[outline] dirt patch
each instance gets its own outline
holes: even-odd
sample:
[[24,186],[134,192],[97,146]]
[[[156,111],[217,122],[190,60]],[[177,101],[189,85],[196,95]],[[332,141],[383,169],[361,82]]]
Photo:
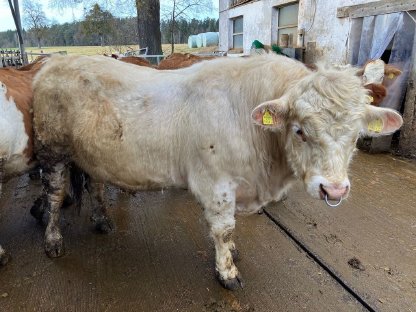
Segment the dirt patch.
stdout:
[[236,297],[232,296],[232,298],[228,298],[221,300],[216,300],[212,298],[210,299],[208,303],[204,304],[204,308],[203,311],[206,312],[254,312],[255,310],[253,306],[247,303],[243,303],[239,301]]
[[365,271],[365,267],[364,266],[358,258],[354,257],[350,259],[349,258],[348,263],[351,267],[360,271]]

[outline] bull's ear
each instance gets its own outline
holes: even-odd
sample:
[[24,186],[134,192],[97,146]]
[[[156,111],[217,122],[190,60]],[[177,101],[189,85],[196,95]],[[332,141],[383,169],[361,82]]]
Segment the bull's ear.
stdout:
[[400,114],[393,109],[377,107],[370,105],[366,105],[366,112],[364,128],[364,133],[369,136],[374,136],[390,134],[394,132],[400,128],[403,124],[403,120]]
[[283,98],[262,103],[253,110],[252,114],[252,118],[255,123],[264,127],[275,129],[280,129],[284,126],[286,117],[288,112],[288,105],[286,97],[281,97]]

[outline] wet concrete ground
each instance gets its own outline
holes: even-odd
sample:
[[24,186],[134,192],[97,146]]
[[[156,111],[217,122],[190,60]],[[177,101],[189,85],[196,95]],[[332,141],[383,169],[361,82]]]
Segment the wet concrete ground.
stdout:
[[[245,288],[234,292],[223,289],[216,281],[214,275],[214,251],[200,207],[186,191],[142,192],[130,195],[113,188],[106,189],[111,215],[116,225],[114,233],[103,235],[95,233],[89,218],[91,210],[88,196],[85,197],[81,214],[70,208],[64,210],[62,221],[66,253],[64,257],[50,260],[43,251],[44,226],[37,223],[29,213],[30,206],[40,190],[39,182],[30,181],[27,176],[10,181],[6,186],[0,202],[0,244],[12,254],[12,261],[0,270],[0,311],[237,311],[372,311],[416,311],[416,164],[386,155],[370,155],[358,153],[352,168],[352,197],[338,209],[332,209],[312,199],[297,185],[284,202],[267,207],[265,214],[237,218],[236,241],[242,258],[237,264],[245,280]],[[281,228],[286,229],[298,242],[289,237]],[[317,257],[319,263],[303,250]],[[329,268],[331,275],[321,266]]]

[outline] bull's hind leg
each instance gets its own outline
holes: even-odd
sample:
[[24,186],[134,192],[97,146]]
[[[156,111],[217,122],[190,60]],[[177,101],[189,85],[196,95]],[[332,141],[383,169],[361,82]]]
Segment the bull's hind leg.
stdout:
[[43,217],[46,210],[47,202],[47,196],[46,194],[42,194],[35,200],[30,210],[31,215],[40,222],[42,222]]
[[60,228],[60,209],[64,200],[67,181],[66,167],[65,163],[58,163],[50,168],[45,169],[45,174],[43,180],[47,198],[48,204],[49,219],[45,234],[45,251],[49,257],[58,257],[64,255],[64,246]]
[[213,193],[209,192],[198,192],[192,189],[201,201],[204,207],[205,215],[210,227],[210,233],[215,245],[216,265],[216,274],[219,281],[225,288],[233,290],[243,286],[242,277],[234,263],[233,256],[237,255],[235,244],[232,237],[235,226],[235,187],[232,182],[224,181],[214,185],[213,189]]
[[101,233],[109,233],[114,229],[114,225],[107,213],[107,209],[104,198],[104,184],[93,180],[88,183],[88,189],[91,194],[95,199],[97,203],[92,203],[93,210],[91,218],[95,225],[96,230]]

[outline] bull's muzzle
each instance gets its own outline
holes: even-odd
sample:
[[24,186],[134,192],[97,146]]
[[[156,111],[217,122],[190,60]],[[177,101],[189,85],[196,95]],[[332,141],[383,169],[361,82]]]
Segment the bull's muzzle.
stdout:
[[[349,191],[349,187],[348,185],[336,184],[325,185],[321,184],[320,187],[321,198],[325,200],[326,204],[331,207],[336,207],[340,205],[343,199],[347,196]],[[335,201],[335,203],[331,203],[330,201]]]

